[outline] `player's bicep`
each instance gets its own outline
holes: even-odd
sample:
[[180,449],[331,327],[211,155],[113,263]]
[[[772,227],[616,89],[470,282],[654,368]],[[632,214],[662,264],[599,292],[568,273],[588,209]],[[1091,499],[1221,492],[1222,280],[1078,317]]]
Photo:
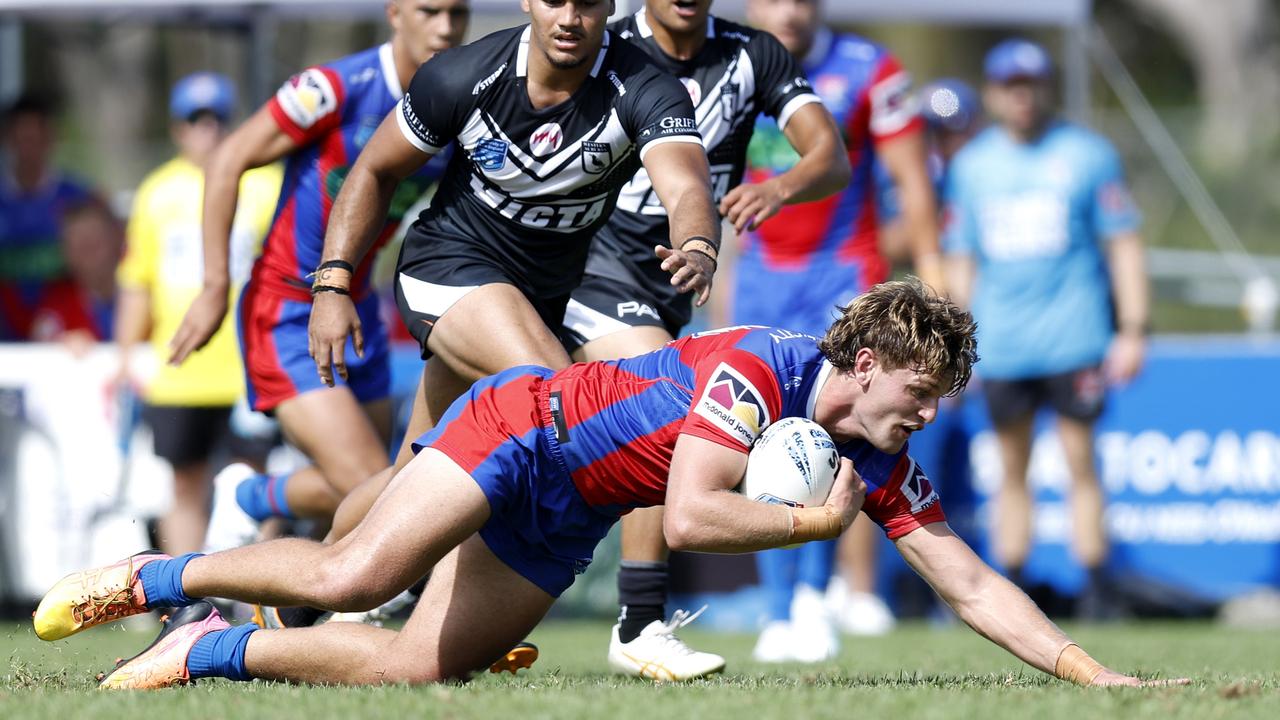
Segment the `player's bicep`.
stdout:
[[895,546],[909,566],[947,601],[969,596],[986,570],[986,565],[963,540],[959,538],[945,522],[933,522],[919,527],[895,540]]
[[669,473],[667,504],[678,503],[697,494],[733,489],[740,483],[746,468],[748,454],[745,449],[730,447],[704,438],[682,433],[677,440]]
[[405,128],[403,109],[398,105],[389,112],[358,156],[356,166],[377,176],[392,178],[398,181],[414,173],[432,158],[441,148],[420,141],[413,131]]
[[802,157],[812,152],[819,151],[831,154],[843,162],[846,150],[837,125],[834,118],[821,102],[809,102],[800,107],[792,114],[782,129],[785,136],[792,147]]
[[223,141],[222,151],[236,156],[238,166],[247,169],[266,166],[296,151],[299,146],[298,140],[283,129],[268,105],[260,108]]
[[642,162],[654,189],[669,214],[673,214],[681,198],[691,192],[698,193],[704,191],[709,199],[711,193],[709,164],[704,150],[700,142],[687,136],[679,136],[676,140],[648,146]]

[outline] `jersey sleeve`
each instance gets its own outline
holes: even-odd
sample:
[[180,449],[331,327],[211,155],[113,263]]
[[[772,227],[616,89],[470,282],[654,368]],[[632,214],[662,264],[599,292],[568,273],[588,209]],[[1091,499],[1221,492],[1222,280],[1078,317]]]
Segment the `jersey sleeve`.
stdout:
[[1108,143],[1100,139],[1091,210],[1094,221],[1094,231],[1099,238],[1108,239],[1122,233],[1136,231],[1141,223],[1141,215],[1125,181],[1122,165],[1117,153]]
[[159,241],[157,223],[152,207],[155,188],[152,182],[144,181],[135,196],[126,228],[125,254],[116,271],[117,282],[123,289],[142,290],[150,289],[155,279],[159,250]]
[[299,145],[309,145],[341,124],[342,110],[346,95],[340,74],[331,68],[316,66],[305,70],[293,76],[282,85],[268,103],[269,111],[279,127]]
[[708,355],[696,366],[694,399],[681,432],[708,440],[746,453],[766,427],[778,418],[781,412],[782,398],[776,374],[758,355],[739,349],[730,349]]
[[623,126],[635,143],[642,161],[649,148],[668,142],[702,142],[695,118],[694,109],[688,93],[675,77],[650,67],[647,72],[637,74],[634,78],[620,83],[619,92],[623,100],[618,107]]
[[867,89],[866,100],[869,106],[869,131],[874,142],[879,143],[904,135],[923,131],[924,123],[918,111],[918,103],[911,90],[911,76],[899,63],[895,57],[886,54],[876,68]]
[[938,495],[923,469],[906,454],[902,453],[887,473],[876,473],[874,468],[859,468],[859,472],[868,486],[868,493],[862,510],[884,530],[889,539],[894,540],[928,524],[946,520]]
[[795,59],[773,35],[761,31],[753,37],[746,49],[755,71],[759,107],[768,115],[776,119],[778,127],[784,130],[791,116],[804,105],[822,101],[814,92],[802,69]]
[[393,111],[404,138],[421,152],[433,155],[440,153],[458,133],[461,119],[457,117],[457,92],[451,90],[457,78],[449,78],[450,73],[464,77],[468,75],[467,69],[458,67],[458,53],[441,53],[418,68],[406,92]]

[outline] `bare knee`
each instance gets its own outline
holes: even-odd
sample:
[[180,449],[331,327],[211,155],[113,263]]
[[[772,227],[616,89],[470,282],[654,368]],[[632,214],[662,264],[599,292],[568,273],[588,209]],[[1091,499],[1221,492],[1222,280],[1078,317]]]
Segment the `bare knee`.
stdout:
[[317,606],[327,610],[342,612],[361,612],[373,609],[395,596],[402,588],[396,587],[394,576],[381,567],[370,557],[353,557],[358,553],[334,549],[316,569],[312,593]]

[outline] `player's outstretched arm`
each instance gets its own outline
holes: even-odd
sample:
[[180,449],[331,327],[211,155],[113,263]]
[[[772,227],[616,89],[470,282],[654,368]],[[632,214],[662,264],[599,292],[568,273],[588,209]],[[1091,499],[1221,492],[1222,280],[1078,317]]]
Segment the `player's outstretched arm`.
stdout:
[[1187,683],[1187,679],[1146,681],[1109,670],[1094,660],[1052,623],[1022,591],[987,565],[944,523],[938,521],[917,529],[896,540],[897,548],[909,564],[970,627],[1028,664],[1056,677],[1083,685],[1104,686],[1118,685],[1141,686]]
[[762,222],[776,214],[783,205],[819,200],[845,188],[851,179],[851,170],[846,149],[831,113],[820,103],[814,102],[803,106],[789,118],[783,132],[800,157],[796,164],[785,172],[759,184],[743,183],[729,191],[721,201],[719,211],[739,232],[756,229]]
[[922,132],[903,134],[877,143],[875,147],[876,154],[894,181],[899,193],[903,218],[907,231],[915,274],[939,293],[945,292],[946,277],[940,252],[938,203],[927,167],[925,143]]
[[354,267],[360,263],[383,227],[391,200],[399,183],[433,157],[408,141],[398,125],[397,116],[402,110],[397,106],[387,116],[359,155],[334,202],[326,232],[321,265],[313,286],[313,305],[309,323],[309,350],[322,381],[333,387],[335,370],[345,380],[347,376],[344,353],[347,338],[351,336],[356,354],[363,355],[363,340],[360,322],[349,293]]
[[703,438],[681,433],[674,451],[666,497],[664,531],[669,547],[674,550],[721,553],[751,552],[812,540],[834,538],[851,524],[865,501],[866,486],[848,460],[843,460],[826,504],[819,508],[792,509],[786,506],[756,502],[732,490],[740,483],[746,468],[747,454]]
[[229,284],[229,254],[230,236],[237,205],[241,177],[248,170],[275,162],[296,149],[295,141],[282,130],[267,106],[263,106],[248,120],[221,142],[211,157],[205,170],[202,221],[202,235],[204,262],[204,281],[202,291],[192,303],[170,344],[170,364],[179,365],[191,354],[205,345],[221,325],[227,311]]
[[667,212],[671,247],[659,246],[654,250],[662,261],[662,269],[672,274],[671,283],[681,292],[697,292],[696,306],[702,306],[709,297],[720,244],[720,225],[710,185],[710,172],[705,152],[700,144],[692,142],[667,142],[648,146],[642,161],[654,189]]

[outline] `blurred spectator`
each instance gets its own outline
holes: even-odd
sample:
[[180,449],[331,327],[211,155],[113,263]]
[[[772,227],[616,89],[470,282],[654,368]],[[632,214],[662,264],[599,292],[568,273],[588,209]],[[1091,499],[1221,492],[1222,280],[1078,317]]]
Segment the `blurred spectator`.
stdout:
[[[120,290],[116,326],[122,377],[131,378],[130,350],[149,335],[157,358],[168,358],[168,345],[186,309],[203,287],[203,249],[201,226],[204,166],[226,132],[235,104],[235,91],[229,79],[213,73],[198,73],[180,80],[171,91],[171,136],[179,154],[147,175],[137,191],[127,233],[127,252],[118,274]],[[156,453],[174,466],[174,506],[159,522],[161,548],[174,555],[201,550],[204,540],[211,497],[209,462],[216,448],[231,438],[228,423],[233,405],[243,392],[243,378],[233,324],[225,321],[209,343],[180,367],[163,364],[141,392],[144,403],[142,418],[153,429]],[[241,181],[239,206],[233,230],[233,247],[259,244],[268,227],[279,191],[280,174],[275,166],[247,173]]]
[[111,339],[116,291],[115,273],[123,253],[123,229],[119,220],[100,201],[88,200],[66,210],[63,215],[61,246],[67,269],[66,275],[47,284],[34,311],[29,338],[36,341],[63,341],[78,353],[84,351],[93,343]]
[[944,244],[957,266],[953,295],[961,302],[970,301],[978,326],[983,387],[1000,449],[1004,472],[994,527],[995,555],[1013,580],[1020,583],[1032,536],[1032,504],[1026,481],[1036,410],[1043,404],[1053,408],[1070,476],[1074,554],[1087,570],[1089,579],[1079,607],[1083,617],[1108,614],[1105,569],[1108,550],[1093,444],[1093,424],[1103,410],[1106,384],[1130,381],[1142,367],[1148,318],[1148,294],[1139,213],[1126,186],[1119,157],[1105,138],[1057,118],[1051,100],[1052,61],[1040,46],[1022,39],[997,44],[986,57],[984,100],[997,125],[985,130],[955,155],[946,186],[948,224]]
[[95,197],[86,185],[66,177],[52,165],[55,145],[54,106],[48,99],[31,94],[20,97],[6,109],[0,128],[3,137],[4,167],[0,174],[0,341],[27,339],[30,335],[34,312],[42,297],[47,284],[62,276],[66,268],[59,242],[62,218],[68,208],[81,204]]
[[[773,325],[821,336],[834,317],[834,309],[888,276],[889,263],[878,253],[872,158],[879,158],[899,189],[917,275],[941,290],[942,266],[938,248],[938,211],[926,166],[923,127],[910,92],[910,77],[886,49],[853,35],[837,35],[822,25],[818,0],[749,0],[746,11],[752,24],[775,35],[801,63],[811,84],[839,124],[852,168],[852,180],[844,191],[821,201],[787,206],[742,239],[732,300],[734,323]],[[757,565],[768,599],[768,620],[753,654],[760,661],[822,661],[835,655],[839,648],[834,619],[847,631],[862,634],[880,634],[892,628],[893,615],[873,592],[877,533],[870,520],[861,516],[849,531],[860,539],[857,576],[846,586],[833,581],[836,541],[807,543],[799,549],[766,551],[757,555]],[[763,117],[750,144],[748,180],[756,183],[793,166],[798,156],[775,122]],[[829,612],[825,594],[830,586],[837,613]]]

